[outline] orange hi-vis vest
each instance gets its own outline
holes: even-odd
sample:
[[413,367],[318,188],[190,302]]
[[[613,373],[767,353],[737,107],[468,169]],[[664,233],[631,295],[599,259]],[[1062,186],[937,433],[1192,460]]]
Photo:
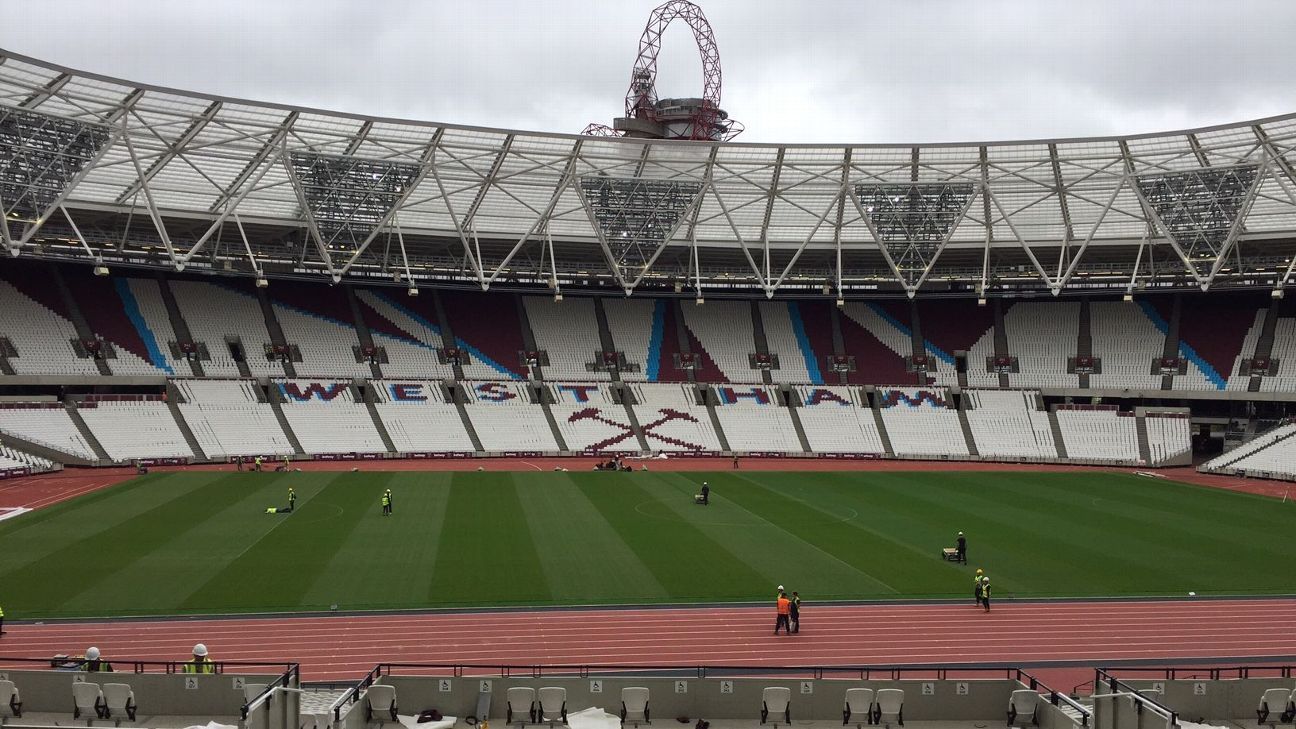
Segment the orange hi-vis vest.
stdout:
[[790,601],[787,597],[780,596],[777,601],[777,612],[781,615],[786,615],[790,614]]

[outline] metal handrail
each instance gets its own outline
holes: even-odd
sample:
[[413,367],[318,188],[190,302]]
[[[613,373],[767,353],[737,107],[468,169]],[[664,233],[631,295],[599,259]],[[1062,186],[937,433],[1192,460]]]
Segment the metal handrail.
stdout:
[[[1095,671],[1095,692],[1097,692],[1099,686],[1105,684],[1109,687],[1112,695],[1128,695],[1138,703],[1150,706],[1154,712],[1167,718],[1171,726],[1178,725],[1178,713],[1155,698],[1144,695],[1136,688],[1111,675],[1106,669],[1098,668]],[[1103,698],[1104,696],[1094,693],[1094,698]]]
[[341,708],[349,703],[354,703],[358,701],[362,692],[374,683],[382,674],[383,664],[379,664],[372,669],[362,678],[360,682],[350,688],[330,705],[329,711],[332,715],[335,726],[341,719]]
[[1087,727],[1092,716],[1092,709],[1083,705],[1068,695],[1052,689],[1032,675],[1023,670],[1017,669],[1018,681],[1027,685],[1033,690],[1047,694],[1050,701],[1054,706],[1064,704],[1081,714],[1082,726]]

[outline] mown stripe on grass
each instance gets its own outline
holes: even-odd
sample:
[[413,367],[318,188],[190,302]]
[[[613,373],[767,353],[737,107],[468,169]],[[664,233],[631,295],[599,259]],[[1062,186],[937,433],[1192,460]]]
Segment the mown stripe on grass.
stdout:
[[814,586],[815,593],[823,597],[840,597],[845,595],[946,594],[958,591],[962,578],[957,567],[932,558],[940,551],[923,549],[909,539],[906,531],[885,528],[886,520],[879,517],[878,505],[871,500],[863,503],[858,499],[825,502],[821,495],[832,474],[789,474],[778,482],[741,475],[742,485],[734,489],[733,497],[746,508],[782,526],[792,535],[815,546],[824,553],[835,555],[865,576],[868,581]]
[[[61,607],[66,613],[84,615],[120,615],[143,614],[161,609],[174,610],[215,574],[288,518],[304,518],[301,511],[328,482],[299,472],[290,474],[266,474],[254,479],[226,479],[223,485],[224,503],[205,518],[120,570],[109,584],[90,587],[69,598]],[[296,489],[299,498],[297,514],[265,514],[266,507],[285,505],[289,486]],[[150,590],[139,590],[138,585],[154,585]]]
[[468,605],[501,604],[537,604],[549,602],[554,598],[540,565],[530,527],[518,495],[518,480],[525,482],[529,474],[485,473],[455,473],[452,478],[445,520],[457,528],[442,530],[426,598],[429,603]]
[[383,479],[375,479],[375,474],[332,473],[315,475],[324,485],[310,500],[300,500],[293,514],[257,514],[248,518],[280,519],[277,526],[256,541],[246,545],[246,549],[191,593],[179,606],[182,610],[208,609],[239,610],[259,609],[282,610],[301,607],[301,599],[359,521],[374,512]]
[[392,473],[382,486],[393,490],[393,514],[385,518],[381,516],[379,484],[371,489],[372,493],[363,517],[347,535],[338,538],[343,542],[302,598],[303,605],[328,607],[335,604],[341,609],[369,609],[426,605],[431,576],[443,530],[451,487],[451,475],[438,473],[428,474]]
[[770,596],[769,581],[777,578],[736,555],[716,538],[713,525],[705,528],[683,517],[662,500],[660,484],[665,475],[635,475],[586,474],[577,482],[583,492],[662,586],[677,600],[733,600]]
[[[105,590],[136,589],[140,586],[123,586],[114,582],[115,575],[136,561],[203,521],[226,501],[229,474],[210,472],[149,482],[153,487],[139,493],[144,499],[122,499],[67,513],[67,517],[47,524],[64,530],[53,543],[59,546],[39,559],[0,572],[0,579],[11,615],[37,614],[46,615],[57,614],[67,600],[86,589],[100,587]],[[5,552],[18,552],[5,539]]]
[[847,552],[832,553],[804,535],[831,532],[854,512],[847,510],[834,514],[811,510],[784,509],[782,504],[760,504],[763,494],[741,475],[727,475],[710,481],[713,488],[710,506],[696,506],[693,496],[698,487],[696,480],[682,474],[668,474],[649,487],[678,517],[696,524],[729,550],[766,576],[766,580],[753,587],[752,599],[770,599],[777,584],[784,584],[789,588],[826,597],[844,594],[896,594],[892,587],[861,569]]
[[657,601],[668,599],[670,594],[638,556],[622,539],[618,531],[603,516],[575,481],[591,478],[589,474],[555,474],[542,482],[530,481],[519,485],[518,492],[521,505],[527,517],[541,567],[556,599],[577,603],[606,602]]

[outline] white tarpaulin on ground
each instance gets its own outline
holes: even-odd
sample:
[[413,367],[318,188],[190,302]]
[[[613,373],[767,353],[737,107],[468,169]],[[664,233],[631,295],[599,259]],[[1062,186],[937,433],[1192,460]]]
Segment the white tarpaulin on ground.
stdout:
[[568,714],[567,722],[570,729],[621,729],[620,718],[606,713],[602,708],[594,707],[577,712]]

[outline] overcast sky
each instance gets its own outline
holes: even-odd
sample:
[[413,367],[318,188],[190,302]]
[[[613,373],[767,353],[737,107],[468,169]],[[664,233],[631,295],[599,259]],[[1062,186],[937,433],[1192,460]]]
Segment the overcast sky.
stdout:
[[[699,0],[717,37],[724,73],[723,106],[748,128],[740,140],[766,142],[899,142],[972,141],[1148,132],[1228,122],[1296,111],[1296,0],[783,0]],[[643,27],[656,0],[0,0],[0,47],[61,64],[132,80],[231,96],[386,116],[531,130],[578,132],[590,121],[608,123],[619,114]],[[691,32],[678,20],[665,34],[657,86],[660,96],[701,95],[701,66]]]

